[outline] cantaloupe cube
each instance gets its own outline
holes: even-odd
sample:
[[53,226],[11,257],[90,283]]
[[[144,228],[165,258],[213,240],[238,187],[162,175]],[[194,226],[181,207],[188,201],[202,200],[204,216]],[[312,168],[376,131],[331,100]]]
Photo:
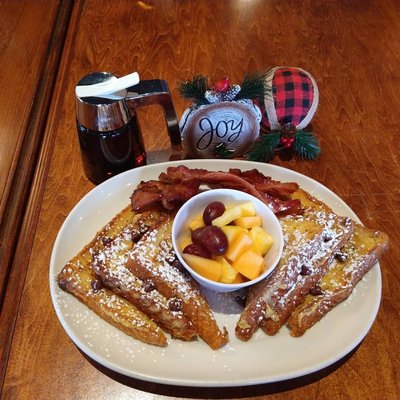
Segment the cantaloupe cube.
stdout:
[[238,258],[232,264],[233,268],[250,280],[257,278],[262,270],[264,262],[264,258],[250,249],[240,254]]
[[254,216],[249,216],[241,217],[233,221],[235,225],[248,229],[250,229],[254,227],[261,227],[262,225],[262,218],[258,215]]
[[264,256],[268,251],[272,245],[274,241],[271,235],[264,230],[263,228],[259,227],[254,227],[249,231],[249,235],[252,239],[254,243],[254,251],[255,251],[261,255]]
[[208,279],[215,281],[219,281],[223,271],[221,263],[214,260],[190,254],[184,253],[182,255],[187,264],[195,271],[199,274]]
[[238,272],[235,278],[231,283],[235,284],[238,283],[243,283],[249,280],[241,274],[239,273]]
[[234,262],[240,255],[242,253],[248,249],[253,245],[253,241],[250,237],[249,234],[244,231],[241,231],[229,247],[225,254],[225,256],[229,261]]
[[197,229],[205,226],[205,225],[202,214],[201,214],[197,216],[196,216],[189,225],[189,228],[193,231]]
[[238,273],[231,265],[223,256],[218,256],[214,258],[217,262],[221,263],[222,267],[222,274],[219,280],[220,282],[225,283],[232,283],[235,279],[238,274]]

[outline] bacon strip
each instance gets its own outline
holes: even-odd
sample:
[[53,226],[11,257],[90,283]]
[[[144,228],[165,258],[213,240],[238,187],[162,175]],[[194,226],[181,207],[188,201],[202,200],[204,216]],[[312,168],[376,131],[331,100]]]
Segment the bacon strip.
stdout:
[[294,182],[282,182],[274,180],[270,177],[264,175],[256,169],[251,170],[242,172],[240,169],[230,169],[229,172],[239,176],[254,185],[258,191],[267,193],[274,197],[280,198],[286,201],[288,197],[298,189],[298,184]]
[[269,206],[274,213],[279,214],[295,214],[301,212],[301,203],[295,200],[289,200],[287,196],[295,191],[299,186],[295,183],[284,183],[272,180],[270,177],[266,177],[257,170],[252,170],[244,172],[238,169],[233,169],[228,172],[218,171],[209,171],[205,169],[191,169],[182,165],[177,167],[169,167],[165,173],[161,173],[157,182],[153,180],[146,182],[142,182],[132,194],[131,199],[133,210],[138,211],[160,204],[167,210],[172,210],[178,207],[190,198],[199,193],[201,184],[207,184],[212,187],[227,188],[241,190],[252,195],[262,201]]

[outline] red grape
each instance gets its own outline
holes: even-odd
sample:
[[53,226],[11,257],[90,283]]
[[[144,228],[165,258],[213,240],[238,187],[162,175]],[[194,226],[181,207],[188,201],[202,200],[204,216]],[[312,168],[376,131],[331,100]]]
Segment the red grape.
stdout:
[[223,203],[218,201],[215,201],[208,204],[203,213],[203,220],[206,225],[211,225],[212,221],[213,220],[218,217],[222,215],[225,211],[225,207]]
[[188,245],[183,249],[183,253],[194,255],[206,258],[211,258],[211,255],[209,251],[200,244],[196,243],[192,243]]
[[199,244],[205,247],[211,254],[218,255],[222,255],[227,251],[228,247],[228,240],[226,235],[221,228],[213,226],[208,226],[200,228],[193,231],[191,236],[193,243]]

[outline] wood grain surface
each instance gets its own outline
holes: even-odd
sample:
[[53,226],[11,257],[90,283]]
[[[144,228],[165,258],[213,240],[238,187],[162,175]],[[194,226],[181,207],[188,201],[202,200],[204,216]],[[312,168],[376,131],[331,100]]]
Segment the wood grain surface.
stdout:
[[[12,185],[14,178],[21,173],[17,167],[20,155],[23,151],[27,128],[31,122],[33,107],[36,96],[36,90],[39,84],[45,59],[47,55],[47,48],[51,38],[52,29],[57,13],[58,5],[54,2],[50,7],[46,7],[42,4],[35,4],[30,10],[26,2],[8,2],[0,1],[1,12],[0,27],[0,69],[2,73],[2,85],[0,97],[0,190],[0,231],[5,231],[3,217],[5,213],[13,213],[6,208],[8,200],[15,202],[16,199],[11,199]],[[5,259],[8,248],[12,248],[14,242],[8,231],[1,235],[1,259]],[[0,267],[0,308],[2,303],[3,291],[7,275],[8,261]],[[31,24],[31,18],[43,18],[44,25]],[[18,231],[14,225],[12,231]],[[13,207],[16,211],[19,207]]]
[[[0,31],[0,68],[2,72],[2,80],[0,118],[1,123],[0,140],[0,191],[0,223],[2,218],[14,176],[16,167],[25,136],[26,127],[30,122],[30,112],[35,99],[36,91],[41,79],[42,67],[45,62],[53,27],[57,14],[59,3],[55,1],[47,5],[43,2],[36,2],[32,4],[26,1],[14,2],[0,1],[1,10]],[[41,20],[40,24],[32,23],[36,20]]]
[[[0,94],[0,118],[1,122],[0,139],[0,188],[1,192],[0,197],[0,310],[2,305],[18,238],[27,203],[40,149],[61,52],[71,3],[66,1],[61,4],[56,2],[47,6],[43,3],[30,6],[25,2],[1,2],[1,46],[3,51],[0,56],[0,65],[3,72],[3,88]],[[31,23],[35,19],[42,20],[43,25]],[[18,292],[14,290],[11,295],[19,298]],[[0,360],[3,360],[3,351],[0,351]]]
[[[2,344],[10,344],[4,339],[6,331],[12,335],[8,356],[1,368],[4,374],[1,399],[140,399],[185,398],[313,399],[397,399],[400,392],[400,372],[397,350],[400,346],[399,336],[400,280],[398,267],[400,236],[400,157],[398,127],[400,104],[400,5],[397,0],[344,1],[222,1],[122,0],[115,2],[103,0],[76,0],[74,5],[40,153],[0,320]],[[75,205],[94,185],[84,176],[75,126],[74,89],[76,82],[88,72],[108,71],[120,76],[138,70],[142,79],[163,78],[169,83],[178,117],[189,104],[178,95],[179,82],[200,72],[215,81],[228,74],[234,82],[240,81],[245,73],[265,70],[279,65],[300,67],[312,73],[320,89],[320,103],[312,124],[321,142],[322,154],[317,160],[309,161],[273,159],[272,163],[300,172],[317,180],[339,195],[356,213],[365,225],[388,232],[392,246],[381,262],[383,291],[380,309],[376,321],[360,346],[339,362],[326,369],[305,377],[279,383],[238,388],[196,388],[165,386],[122,377],[97,365],[78,350],[60,325],[51,302],[48,280],[49,261],[54,241],[62,223]],[[138,111],[150,163],[168,160],[171,148],[160,107],[152,106]],[[18,315],[15,324],[7,316],[11,309]]]

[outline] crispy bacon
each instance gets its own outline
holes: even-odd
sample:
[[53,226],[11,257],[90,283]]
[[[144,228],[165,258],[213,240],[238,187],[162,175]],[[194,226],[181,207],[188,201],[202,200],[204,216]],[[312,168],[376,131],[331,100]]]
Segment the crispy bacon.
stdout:
[[161,203],[164,208],[168,210],[172,210],[178,207],[199,192],[201,184],[207,184],[213,188],[228,188],[241,190],[250,194],[259,199],[269,206],[274,213],[279,214],[292,214],[301,212],[301,205],[299,201],[295,200],[289,200],[288,195],[294,192],[299,186],[295,183],[284,183],[272,180],[270,177],[266,177],[257,170],[252,170],[244,172],[238,169],[233,169],[227,172],[219,171],[209,171],[205,169],[191,169],[183,165],[176,167],[169,167],[165,173],[161,173],[158,181],[154,181],[142,182],[134,192],[131,197],[132,208],[136,211],[140,211]]
[[162,205],[163,208],[167,210],[173,210],[198,193],[199,191],[200,182],[198,181],[176,182],[173,184],[161,181],[152,180],[144,182],[141,182],[132,194],[131,197],[131,203],[134,211],[141,211],[149,209],[155,206]]
[[258,191],[267,193],[274,197],[281,198],[286,200],[288,196],[298,189],[298,184],[294,182],[282,182],[274,180],[270,177],[264,175],[256,169],[254,169],[242,172],[240,169],[230,169],[229,172],[239,176],[249,182],[253,184]]

